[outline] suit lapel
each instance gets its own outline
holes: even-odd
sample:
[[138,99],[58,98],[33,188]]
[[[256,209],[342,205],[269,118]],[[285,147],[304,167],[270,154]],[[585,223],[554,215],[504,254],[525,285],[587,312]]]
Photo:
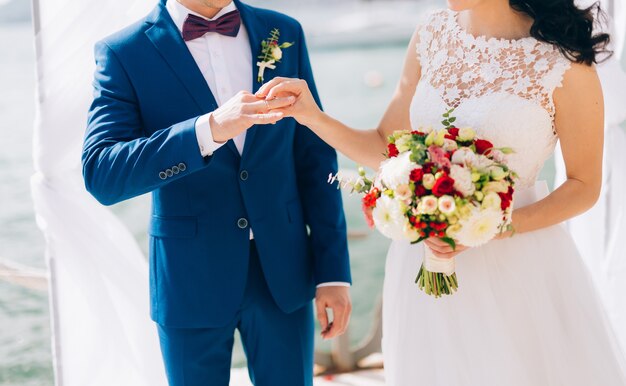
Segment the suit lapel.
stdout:
[[161,2],[148,18],[154,24],[145,33],[149,39],[154,45],[193,98],[203,114],[207,113],[214,110],[218,107],[215,99],[201,72],[183,40],[180,32],[176,26],[165,8],[165,4],[166,0],[161,0]]
[[[235,3],[241,15],[242,21],[246,29],[249,38],[252,56],[252,82],[253,88],[252,93],[256,93],[262,84],[257,81],[257,73],[258,69],[256,65],[260,51],[262,39],[265,39],[265,34],[269,34],[269,30],[266,24],[265,20],[261,19],[250,7],[238,0],[234,0]],[[243,151],[242,158],[246,156],[250,150],[255,136],[259,128],[256,124],[247,131]]]

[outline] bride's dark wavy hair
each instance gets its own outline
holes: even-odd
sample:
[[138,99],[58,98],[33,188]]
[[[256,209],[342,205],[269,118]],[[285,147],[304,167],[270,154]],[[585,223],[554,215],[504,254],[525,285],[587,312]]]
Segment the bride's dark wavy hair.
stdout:
[[606,17],[598,2],[587,8],[581,9],[574,4],[574,0],[509,0],[510,7],[515,10],[529,15],[534,21],[530,31],[531,35],[538,40],[555,45],[571,62],[584,63],[588,65],[600,62],[608,58],[613,53],[607,49],[610,40],[610,35],[606,33],[595,33],[593,29],[596,22],[606,22]]

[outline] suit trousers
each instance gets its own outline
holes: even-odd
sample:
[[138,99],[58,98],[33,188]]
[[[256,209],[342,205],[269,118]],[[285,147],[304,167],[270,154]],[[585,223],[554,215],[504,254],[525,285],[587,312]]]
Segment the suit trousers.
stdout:
[[[248,277],[244,299],[235,318],[226,326],[218,328],[174,328],[157,325],[166,372],[170,386],[229,386],[230,372],[235,330],[239,330],[247,359],[250,378],[255,386],[313,386],[314,321],[312,304],[308,304],[290,314],[284,313],[276,304],[270,292],[264,276],[254,241],[251,242]],[[218,292],[213,296],[221,296]]]

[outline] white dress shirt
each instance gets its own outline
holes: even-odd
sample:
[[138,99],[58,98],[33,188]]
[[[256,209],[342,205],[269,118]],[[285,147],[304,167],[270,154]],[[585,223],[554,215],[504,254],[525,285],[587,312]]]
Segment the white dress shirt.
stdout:
[[[225,36],[218,33],[208,33],[198,38],[185,42],[216,100],[219,107],[242,90],[252,92],[253,86],[253,65],[252,52],[246,28],[242,23],[237,36],[233,37]],[[213,139],[210,123],[210,113],[199,117],[195,126],[197,139],[202,156],[209,156],[226,143],[217,143]],[[208,20],[215,20],[227,13],[236,10],[236,5],[232,2],[217,13],[214,18],[210,19],[190,10],[175,0],[169,0],[166,4],[166,8],[182,36],[183,25],[189,13]],[[246,135],[245,131],[233,139],[240,156],[243,152]],[[337,282],[319,284],[318,287],[333,286],[349,286],[349,283]],[[250,239],[253,239],[253,233],[250,229]]]

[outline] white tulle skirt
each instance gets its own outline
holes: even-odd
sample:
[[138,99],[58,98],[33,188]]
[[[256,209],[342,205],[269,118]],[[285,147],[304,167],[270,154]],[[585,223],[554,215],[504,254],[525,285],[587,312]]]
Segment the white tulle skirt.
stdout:
[[[391,386],[552,386],[556,385],[579,386],[626,386],[624,358],[617,344],[589,273],[568,233],[559,225],[539,231],[517,235],[510,239],[492,241],[485,246],[467,251],[457,257],[459,291],[454,295],[438,299],[426,295],[418,289],[414,282],[424,255],[424,246],[398,242],[392,243],[387,259],[384,292],[384,323],[383,346],[387,384]],[[516,194],[516,206],[520,207],[540,199],[548,193],[544,184]]]

